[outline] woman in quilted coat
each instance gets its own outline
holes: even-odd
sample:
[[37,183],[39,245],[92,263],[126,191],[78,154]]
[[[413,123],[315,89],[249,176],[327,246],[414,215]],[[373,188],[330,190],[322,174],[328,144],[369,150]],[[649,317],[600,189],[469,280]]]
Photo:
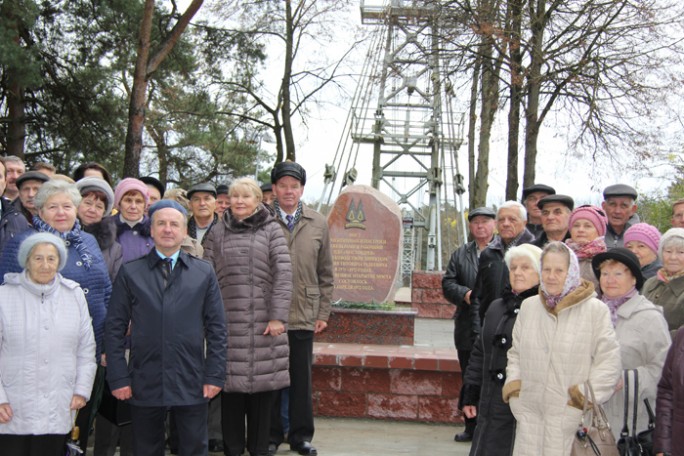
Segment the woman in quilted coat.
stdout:
[[[292,275],[289,251],[282,230],[268,207],[262,204],[262,193],[257,183],[250,178],[242,178],[233,182],[229,190],[231,205],[211,231],[204,245],[204,257],[212,263],[216,271],[223,297],[228,333],[227,362],[227,376],[221,398],[224,450],[226,455],[241,455],[246,447],[251,456],[267,455],[268,451],[272,392],[289,386],[288,358],[289,352],[286,330],[292,291]],[[245,415],[247,419],[247,440],[245,443]]]
[[546,456],[561,456],[570,454],[572,443],[582,417],[582,409],[588,394],[584,387],[585,381],[590,381],[598,402],[603,404],[614,392],[622,373],[619,348],[607,306],[596,298],[593,284],[580,278],[578,259],[569,247],[559,242],[551,242],[544,249],[541,259],[541,279],[539,295],[524,301],[513,329],[513,343],[508,353],[507,376],[503,391],[503,399],[508,402],[517,423],[513,455]]

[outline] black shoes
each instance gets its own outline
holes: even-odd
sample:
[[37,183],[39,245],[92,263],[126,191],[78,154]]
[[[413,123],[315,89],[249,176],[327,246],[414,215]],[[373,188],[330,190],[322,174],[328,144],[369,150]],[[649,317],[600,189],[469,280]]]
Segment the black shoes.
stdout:
[[470,433],[464,431],[464,432],[457,434],[453,437],[456,442],[468,442],[472,441],[473,437],[474,436]]
[[211,452],[217,452],[222,453],[224,450],[223,441],[220,439],[209,439],[208,444],[208,451]]
[[313,447],[311,443],[307,441],[302,442],[297,444],[290,444],[290,450],[298,452],[298,454],[305,456],[316,456],[318,455],[317,451],[315,447]]
[[268,450],[268,456],[275,456],[276,453],[278,448],[278,444],[273,443],[269,443]]

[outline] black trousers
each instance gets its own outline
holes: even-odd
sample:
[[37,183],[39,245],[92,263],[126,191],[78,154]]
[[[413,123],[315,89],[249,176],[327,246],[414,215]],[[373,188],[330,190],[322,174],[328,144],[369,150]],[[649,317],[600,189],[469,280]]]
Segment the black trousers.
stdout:
[[[268,452],[271,412],[271,407],[273,395],[272,391],[250,394],[221,392],[221,416],[224,444],[224,453],[230,456],[238,456],[243,454],[245,446],[251,456],[266,456]],[[245,415],[247,419],[247,440],[245,443]]]
[[22,435],[0,434],[0,453],[4,456],[63,456],[65,452],[65,448],[67,435],[52,434],[40,435]]
[[[305,441],[309,442],[313,439],[314,431],[312,389],[312,378],[313,346],[314,332],[305,330],[292,330],[287,332],[290,350],[289,361],[290,384],[289,395],[290,399],[289,406],[290,427],[288,435],[288,441],[291,446],[296,446]],[[280,417],[280,390],[274,394],[274,400],[271,412],[271,423],[270,442],[280,445],[284,440],[284,434]]]
[[[457,350],[458,357],[461,369],[462,381],[464,378],[465,372],[468,366],[471,352],[470,350]],[[465,432],[473,435],[477,422],[477,418],[468,418],[464,416]],[[461,388],[459,400],[459,409],[462,410],[463,406],[462,402],[463,400],[463,388]]]
[[208,407],[206,402],[198,405],[162,407],[148,407],[131,405],[131,412],[133,435],[133,453],[137,456],[163,456],[165,452],[165,421],[167,410],[171,410],[175,418],[178,437],[178,456],[200,456],[208,454],[208,440],[207,429]]

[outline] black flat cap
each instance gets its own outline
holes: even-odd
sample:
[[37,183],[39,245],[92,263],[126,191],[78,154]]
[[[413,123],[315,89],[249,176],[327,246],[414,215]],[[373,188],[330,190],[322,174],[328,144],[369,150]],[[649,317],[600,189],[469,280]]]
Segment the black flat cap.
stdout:
[[472,221],[473,218],[477,216],[485,216],[494,219],[496,218],[496,212],[490,208],[488,207],[479,207],[468,213],[468,221]]
[[228,193],[229,188],[228,184],[224,183],[222,183],[218,185],[217,184],[216,189],[217,195],[222,194],[223,194],[227,195]]
[[193,194],[199,192],[204,192],[212,194],[215,198],[217,195],[217,191],[215,187],[210,183],[206,182],[207,183],[200,183],[193,186],[187,191],[187,199],[191,199]]
[[574,200],[570,196],[558,194],[555,194],[544,197],[537,202],[537,206],[539,209],[543,209],[544,205],[550,203],[560,203],[568,207],[571,212],[574,208]]
[[50,177],[38,171],[28,171],[20,175],[16,180],[16,184],[17,188],[20,188],[24,182],[31,180],[35,180],[44,183],[51,179]]
[[281,178],[285,176],[290,176],[300,181],[301,185],[305,185],[306,181],[306,172],[302,166],[297,163],[289,161],[284,161],[274,166],[271,173],[271,183],[274,184]]
[[611,249],[606,252],[600,253],[594,256],[592,260],[592,268],[597,279],[600,279],[600,272],[599,268],[602,262],[611,259],[620,262],[629,268],[633,276],[636,278],[636,289],[639,290],[643,287],[644,280],[639,261],[635,254],[626,248],[621,247]]
[[604,199],[611,197],[629,197],[636,200],[638,196],[637,191],[632,187],[628,185],[624,184],[617,184],[606,187],[603,192]]
[[147,185],[150,185],[158,190],[162,198],[165,192],[165,188],[159,179],[156,178],[152,176],[144,176],[146,177],[141,177],[138,179]]
[[523,189],[522,196],[522,202],[532,193],[539,192],[543,192],[549,195],[553,195],[557,193],[554,188],[547,185],[541,184],[535,184],[531,186]]
[[272,192],[272,184],[270,183],[265,183],[260,186],[261,191],[264,192]]

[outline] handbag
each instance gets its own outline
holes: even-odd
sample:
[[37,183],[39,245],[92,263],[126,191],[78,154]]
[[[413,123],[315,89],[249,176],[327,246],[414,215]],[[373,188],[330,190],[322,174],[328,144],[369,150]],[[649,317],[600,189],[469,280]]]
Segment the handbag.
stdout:
[[[571,446],[571,456],[619,456],[615,439],[611,430],[604,410],[596,401],[593,389],[589,381],[585,382],[585,390],[589,393],[589,397],[585,399],[582,416],[581,420]],[[591,412],[591,419],[588,425],[584,423],[589,412]]]
[[[652,439],[655,418],[648,399],[643,399],[649,415],[649,422],[648,429],[637,434],[637,424],[638,404],[639,388],[638,373],[637,369],[624,370],[624,414],[623,427],[620,434],[620,438],[617,445],[621,456],[651,456],[653,448]],[[633,396],[632,426],[630,431],[628,423],[630,392],[629,383],[629,371],[633,372],[634,379]]]
[[131,423],[130,405],[125,401],[121,401],[117,399],[112,395],[108,382],[105,381],[104,388],[100,405],[98,412],[100,414],[112,423],[118,426],[123,426]]

